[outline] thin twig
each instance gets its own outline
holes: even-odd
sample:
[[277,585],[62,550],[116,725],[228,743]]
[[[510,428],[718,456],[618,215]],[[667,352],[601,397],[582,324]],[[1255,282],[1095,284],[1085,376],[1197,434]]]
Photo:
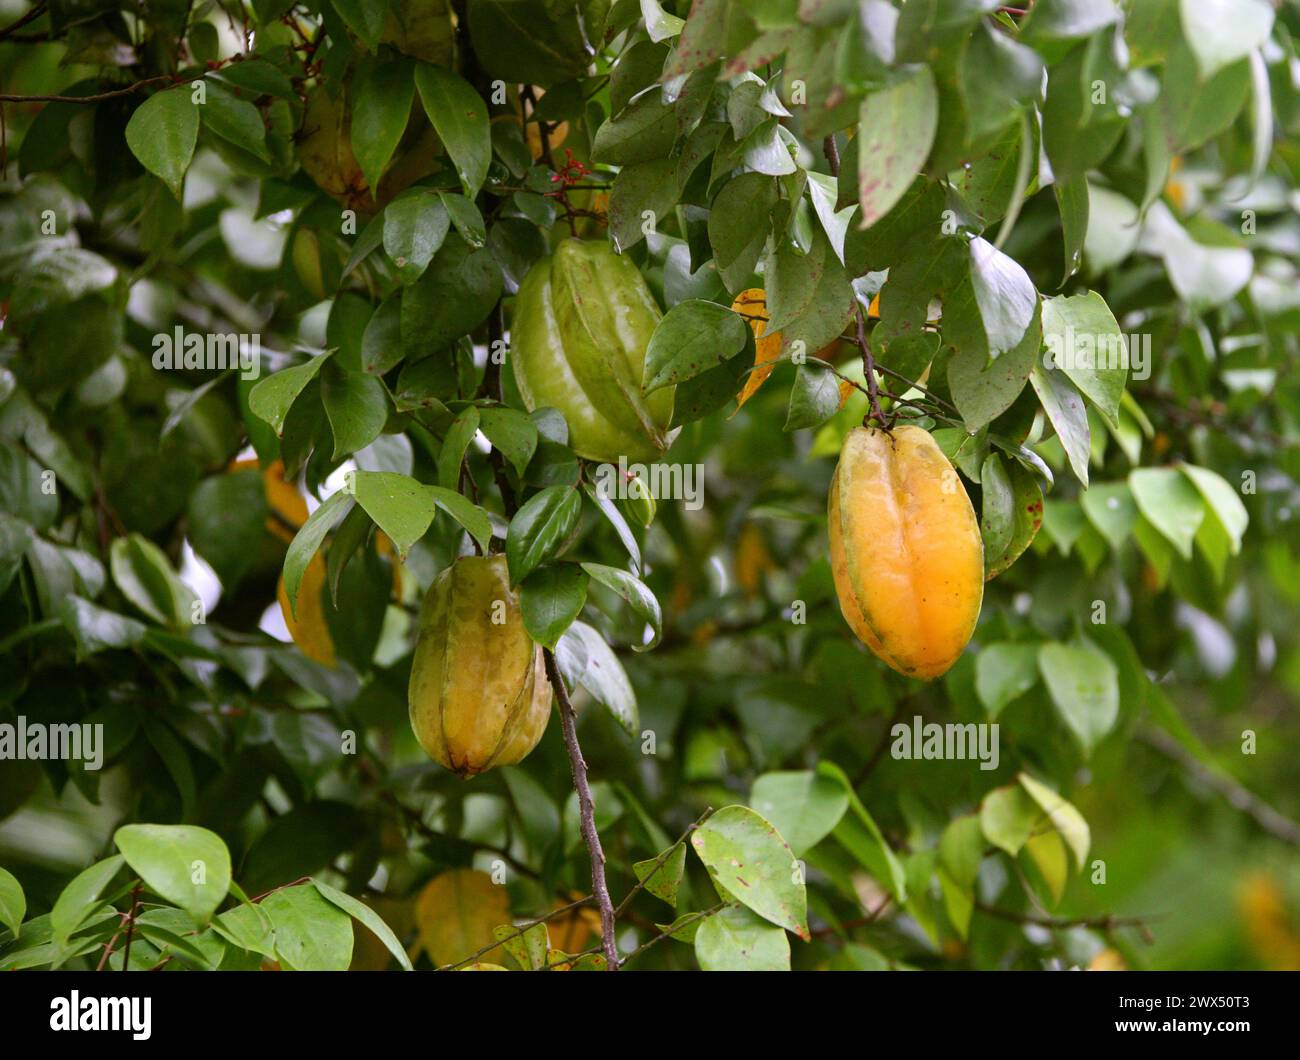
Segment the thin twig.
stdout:
[[645,888],[648,883],[677,848],[687,840],[691,834],[703,824],[714,812],[712,807],[708,807],[682,834],[679,838],[657,857],[644,877],[633,887],[613,912],[616,919],[623,913],[636,895]]
[[43,0],[29,11],[10,24],[0,29],[0,41],[4,40],[17,30],[44,15],[46,11],[46,4]]
[[20,103],[39,102],[50,102],[80,104],[89,104],[130,95],[146,87],[162,83],[174,83],[184,79],[176,75],[166,74],[136,82],[123,88],[102,93],[84,96],[0,94],[0,102],[16,102]]
[[456,962],[438,967],[437,971],[449,971],[474,962],[480,957],[523,934],[540,924],[544,924],[592,901],[592,896],[585,896],[552,911],[543,916],[519,925],[515,930],[472,954]]
[[[696,923],[716,914],[732,903],[723,902],[687,917],[680,923],[673,926],[673,932],[679,931],[694,923]],[[664,931],[648,940],[630,953],[624,958],[624,963],[630,962],[647,950],[670,936],[672,932]]]
[[588,781],[587,768],[576,733],[576,715],[553,653],[550,649],[543,649],[546,672],[558,702],[562,728],[578,802],[582,834],[588,850],[592,869],[593,895],[599,907],[602,927],[602,946],[607,962],[607,970],[616,971],[620,967],[615,935],[616,919],[605,876],[605,857],[594,821],[594,805]]
[[869,399],[870,407],[866,421],[875,420],[880,428],[887,430],[888,425],[879,401],[878,381],[875,374],[876,365],[866,337],[866,314],[860,303],[855,300],[856,336],[854,341],[860,349]]
[[1201,783],[1223,797],[1236,809],[1246,814],[1268,834],[1291,845],[1300,846],[1300,825],[1248,790],[1226,774],[1209,769],[1169,735],[1160,730],[1150,729],[1139,732],[1139,737],[1155,750],[1179,763]]
[[1149,922],[1161,918],[1164,914],[1155,914],[1143,916],[1119,917],[1109,914],[1093,917],[1064,918],[1020,913],[977,902],[974,908],[987,915],[1009,922],[1038,926],[1054,930],[1060,930],[1078,927],[1107,931],[1122,927],[1132,927],[1145,930]]
[[139,906],[139,896],[142,889],[142,882],[137,881],[131,892],[131,902],[126,924],[126,936],[123,953],[122,971],[129,971],[129,959],[133,937],[135,920]]

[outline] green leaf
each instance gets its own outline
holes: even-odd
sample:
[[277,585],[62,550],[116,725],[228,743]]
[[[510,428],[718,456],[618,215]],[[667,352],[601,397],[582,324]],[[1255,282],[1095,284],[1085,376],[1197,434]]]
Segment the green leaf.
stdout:
[[724,185],[713,201],[707,220],[707,231],[709,243],[713,250],[718,273],[727,291],[734,293],[746,287],[764,248],[771,223],[771,216],[778,200],[777,180],[759,173],[744,173]]
[[624,670],[617,657],[599,632],[580,620],[575,620],[564,633],[555,650],[557,663],[565,679],[571,684],[580,684],[600,703],[606,708],[629,736],[638,736],[639,714],[635,694]]
[[684,874],[687,847],[685,843],[678,842],[666,856],[633,863],[633,867],[637,880],[645,883],[645,890],[675,908],[677,904],[678,891]]
[[1265,0],[1178,0],[1184,37],[1194,54],[1202,78],[1207,79],[1219,70],[1248,56],[1268,40],[1275,18],[1273,6]]
[[124,858],[115,855],[101,861],[82,871],[67,884],[56,901],[50,915],[50,921],[53,941],[61,948],[65,946],[69,937],[78,930],[97,909],[102,893],[124,864]]
[[192,590],[179,579],[165,553],[152,542],[140,535],[135,533],[114,540],[110,548],[110,567],[114,582],[131,603],[154,621],[176,628],[186,627],[193,621],[192,606],[196,598]]
[[352,79],[352,109],[350,131],[353,153],[370,189],[372,198],[377,198],[380,181],[406,129],[414,93],[411,64],[402,58],[380,60],[363,56]]
[[396,291],[383,301],[374,311],[365,325],[360,344],[360,367],[366,372],[375,376],[383,375],[401,361],[403,356],[400,329],[401,307],[401,291]]
[[1076,175],[1067,180],[1059,180],[1053,185],[1061,220],[1064,249],[1064,266],[1063,283],[1079,271],[1083,261],[1083,254],[1090,225],[1090,199],[1087,181],[1081,176]]
[[[1088,186],[1088,228],[1084,243],[1085,257],[1091,274],[1099,275],[1107,272],[1128,258],[1137,245],[1140,229],[1141,211],[1129,198],[1091,182]],[[1098,295],[1087,294],[1075,297],[1089,299],[1094,297],[1103,302]],[[1098,330],[1100,334],[1108,334],[1103,321]],[[1165,187],[1163,172],[1157,193]],[[1047,311],[1045,306],[1044,315],[1044,326],[1047,331]],[[1050,301],[1075,301],[1059,298]]]
[[102,608],[74,594],[65,597],[60,603],[58,616],[76,641],[79,659],[103,650],[133,647],[143,642],[147,629],[144,625],[130,618]]
[[673,307],[657,324],[646,352],[642,391],[646,394],[696,377],[728,360],[745,348],[748,330],[742,318],[727,307],[699,299],[689,299]]
[[346,370],[330,363],[321,376],[321,400],[334,437],[333,459],[338,460],[370,445],[382,432],[388,416],[388,402],[385,389],[379,380],[365,373]]
[[720,888],[770,922],[794,932],[806,941],[809,937],[806,916],[806,893],[801,870],[790,847],[770,822],[748,807],[734,805],[724,807],[705,821],[691,836],[691,845]]
[[372,50],[376,48],[382,35],[389,10],[388,3],[383,0],[329,0],[349,29]]
[[489,248],[473,249],[463,240],[445,240],[431,263],[419,280],[404,289],[401,306],[401,332],[404,350],[412,355],[450,345],[456,338],[473,330],[486,320],[500,298],[503,290],[501,268]]
[[266,142],[266,127],[258,108],[248,101],[240,98],[210,80],[205,86],[206,102],[201,105],[202,122],[205,128],[226,141],[268,163],[272,161]]
[[278,436],[283,437],[285,421],[295,401],[306,387],[316,376],[331,353],[327,352],[316,356],[306,363],[279,371],[257,383],[248,394],[249,409],[257,416],[272,426]]
[[1090,830],[1086,821],[1073,805],[1056,792],[1022,771],[1017,778],[1022,786],[1046,814],[1073,854],[1077,869],[1081,871],[1086,861],[1090,842]]
[[1202,496],[1211,514],[1228,537],[1232,556],[1239,554],[1243,537],[1249,522],[1249,516],[1239,495],[1225,479],[1211,469],[1188,464],[1179,464],[1179,470],[1190,479]]
[[826,366],[814,363],[806,363],[798,367],[791,391],[786,420],[783,427],[784,432],[814,428],[824,423],[839,410],[841,397],[838,378]]
[[842,769],[836,764],[823,760],[817,765],[817,772],[838,783],[848,795],[850,812],[843,816],[832,833],[851,855],[901,904],[907,901],[906,875],[902,865],[885,840],[876,823],[853,789],[852,783]]
[[919,65],[902,74],[898,80],[867,95],[861,103],[858,126],[858,199],[861,209],[859,228],[869,228],[888,213],[907,191],[928,157],[938,124],[938,96],[933,75],[928,65]]
[[1000,456],[996,453],[989,453],[981,466],[980,481],[982,498],[980,520],[981,535],[984,543],[984,560],[986,574],[1005,554],[1011,542],[1016,523],[1015,496],[1010,477]]
[[1030,380],[1052,425],[1066,452],[1071,469],[1084,487],[1088,487],[1088,464],[1090,457],[1090,428],[1084,403],[1074,384],[1063,371],[1049,367],[1041,360],[1032,370]]
[[1138,468],[1129,474],[1128,483],[1140,513],[1187,560],[1191,559],[1194,539],[1206,512],[1206,505],[1202,495],[1189,477],[1174,468]]
[[980,807],[979,818],[982,831],[989,843],[1015,857],[1043,818],[1043,810],[1021,785],[1014,784],[993,789],[984,798]]
[[1048,351],[1044,358],[1048,366],[1063,371],[1113,427],[1118,421],[1119,408],[1127,376],[1128,355],[1125,340],[1117,322],[1103,298],[1094,291],[1070,297],[1060,296],[1047,299],[1042,307],[1043,339]]
[[405,971],[412,971],[413,968],[405,949],[392,930],[374,910],[357,899],[314,878],[311,882],[321,896],[364,925],[377,937]]
[[581,512],[581,493],[569,486],[552,486],[539,491],[520,508],[511,521],[507,537],[506,552],[511,584],[517,586],[542,564],[559,554],[576,526]]
[[1019,558],[1032,542],[1042,524],[1044,505],[1042,491],[1037,478],[1017,459],[1009,462],[1009,476],[1013,491],[1014,524],[1010,542],[1000,558],[991,563],[986,570],[986,581],[990,580],[1007,569]]
[[466,195],[470,199],[475,198],[485,179],[492,154],[489,122],[486,105],[470,84],[453,71],[426,63],[417,66],[415,80],[425,111],[451,157]]
[[694,941],[696,956],[703,971],[790,971],[790,951],[787,936],[782,929],[766,922],[741,905],[731,905],[699,922]]
[[454,490],[459,488],[462,465],[465,459],[465,455],[479,428],[481,416],[480,411],[476,406],[468,406],[456,417],[444,438],[437,462],[439,483],[443,488]]
[[329,497],[312,512],[291,542],[286,553],[283,568],[283,584],[293,614],[296,618],[296,603],[306,568],[319,549],[327,534],[352,505],[353,498],[345,491],[340,490]]
[[617,252],[622,253],[645,238],[645,214],[649,213],[651,230],[656,231],[677,202],[679,191],[677,180],[678,159],[669,157],[625,166],[616,177],[610,193],[608,215],[610,235]]
[[16,447],[0,444],[0,509],[38,530],[48,529],[57,519],[59,507],[58,493],[43,488],[46,480],[40,465]]
[[1116,551],[1121,547],[1133,531],[1137,518],[1137,509],[1129,487],[1125,482],[1093,484],[1079,499],[1084,512],[1092,524]]
[[537,448],[539,437],[537,426],[529,416],[519,410],[500,406],[479,409],[479,420],[483,433],[511,464],[519,475],[523,475]]
[[324,897],[317,887],[305,884],[274,891],[259,904],[272,921],[276,954],[281,963],[291,970],[308,971],[346,971],[351,963],[354,935],[350,916]]
[[488,553],[492,530],[491,521],[485,510],[470,501],[458,492],[435,486],[428,486],[427,488],[436,505],[454,519],[463,529],[469,533],[484,554]]
[[1109,656],[1084,644],[1046,643],[1038,651],[1038,665],[1058,713],[1079,742],[1086,756],[1114,726],[1118,719],[1119,705],[1118,671]]
[[1092,35],[1122,18],[1122,13],[1113,0],[1041,0],[1033,6],[1032,16],[1023,28],[1024,35],[1032,39],[1075,39]]
[[632,608],[633,612],[652,628],[652,639],[647,643],[633,644],[633,650],[638,652],[652,650],[658,643],[662,634],[662,612],[657,598],[645,583],[633,575],[619,568],[595,563],[581,563],[582,568],[592,578],[613,591]]
[[636,538],[617,505],[611,498],[605,496],[589,482],[583,482],[584,491],[613,527],[630,558],[634,570],[641,570],[643,566],[642,554]]
[[848,808],[849,796],[844,786],[826,775],[811,770],[765,773],[755,781],[750,794],[750,803],[754,810],[770,822],[786,840],[796,856],[801,856],[832,832]]
[[[391,472],[355,471],[352,477],[351,496],[390,539],[403,559],[409,550],[427,531],[435,515],[436,503],[429,491],[431,487],[425,486],[409,476]],[[327,503],[344,494],[331,495]]]
[[976,657],[976,691],[990,718],[996,718],[1003,708],[1037,684],[1039,674],[1038,649],[1034,644],[1003,642],[984,645]]
[[231,881],[230,853],[221,837],[206,829],[188,825],[133,824],[121,827],[114,833],[114,842],[126,861],[152,892],[190,913],[199,924],[206,924],[228,893]]
[[191,98],[189,89],[184,87],[162,91],[150,97],[132,113],[125,130],[125,139],[132,152],[142,165],[166,184],[177,200],[181,200],[184,177],[194,153],[200,121],[199,113]]
[[15,876],[0,866],[0,925],[8,927],[15,940],[20,937],[21,926],[26,910],[26,899],[21,885]]
[[974,888],[983,854],[984,842],[979,819],[973,814],[952,819],[941,836],[938,847],[938,873],[948,915],[963,940],[968,936],[970,921],[974,906]]
[[571,563],[559,563],[541,567],[525,578],[520,587],[520,605],[525,628],[533,640],[553,650],[561,637],[581,611],[586,601],[588,578],[582,567]]
[[471,248],[482,248],[486,244],[487,234],[483,217],[474,202],[462,195],[445,191],[438,191],[439,196],[456,230]]
[[422,275],[445,239],[450,227],[450,216],[441,198],[433,192],[425,189],[410,189],[397,196],[384,210],[383,246],[397,268],[402,284],[412,284]]
[[[969,433],[973,433],[991,422],[1012,406],[1029,379],[1041,346],[1041,326],[1035,318],[1019,346],[989,360],[987,338],[981,321],[978,332],[968,330],[975,320],[967,313],[960,329],[955,319],[946,319],[944,340],[958,350],[949,362],[947,372],[949,387]],[[952,315],[963,316],[963,310],[954,305]],[[945,303],[945,315],[950,313]]]

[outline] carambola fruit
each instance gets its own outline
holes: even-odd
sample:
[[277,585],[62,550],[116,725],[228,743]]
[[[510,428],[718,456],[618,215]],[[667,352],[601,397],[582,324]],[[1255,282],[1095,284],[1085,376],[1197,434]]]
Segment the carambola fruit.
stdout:
[[829,494],[828,519],[832,572],[841,610],[857,636],[882,660],[901,674],[925,680],[936,678],[951,667],[970,640],[980,612],[984,581],[982,540],[973,508],[954,469],[928,431],[905,425],[889,433],[871,428],[854,428],[844,440]]
[[674,395],[671,386],[644,396],[641,391],[647,347],[662,314],[639,270],[629,259],[615,254],[607,243],[565,239],[552,255],[534,264],[520,286],[513,316],[510,353],[520,394],[530,411],[547,406],[560,410],[568,423],[570,448],[584,458],[613,464],[623,455],[630,461],[654,461],[669,447]]
[[436,578],[423,604],[409,685],[409,715],[414,733],[425,751],[441,765],[466,778],[496,767],[518,763],[537,745],[549,719],[551,700],[541,649],[525,631],[517,594],[511,590],[506,558],[500,556],[460,558]]

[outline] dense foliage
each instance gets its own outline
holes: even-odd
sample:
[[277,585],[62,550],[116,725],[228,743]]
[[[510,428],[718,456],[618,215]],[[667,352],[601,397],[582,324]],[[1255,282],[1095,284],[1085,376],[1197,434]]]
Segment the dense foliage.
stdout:
[[[1300,967],[1300,732],[1298,291],[1300,183],[1300,6],[1292,0],[599,0],[0,0],[0,968],[605,966],[599,906],[617,906],[617,956],[634,968]],[[988,578],[975,637],[947,674],[928,684],[893,671],[858,642],[837,604],[827,540],[827,491],[844,436],[861,424],[930,430],[975,505]],[[464,780],[429,759],[410,728],[407,699],[420,603],[440,572],[474,554],[502,553],[527,629],[572,694],[595,812],[576,793],[560,715],[525,760]],[[98,731],[100,768],[31,740]],[[934,724],[971,726],[965,755],[923,738]],[[592,895],[593,834],[599,833],[612,904]]]

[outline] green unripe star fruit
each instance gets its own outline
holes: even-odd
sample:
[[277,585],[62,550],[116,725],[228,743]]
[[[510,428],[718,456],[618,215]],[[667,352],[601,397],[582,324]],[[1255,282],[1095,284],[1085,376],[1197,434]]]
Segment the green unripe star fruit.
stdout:
[[519,391],[529,410],[550,406],[560,411],[568,422],[570,447],[582,458],[615,464],[622,455],[630,461],[654,461],[666,451],[674,436],[667,430],[672,419],[674,395],[671,386],[644,396],[641,391],[647,347],[662,314],[638,268],[627,258],[616,254],[606,242],[565,239],[552,255],[535,263],[520,286],[516,300],[511,336],[511,359]]
[[430,757],[463,778],[520,761],[536,746],[546,728],[552,704],[541,648],[526,633],[517,594],[511,590],[506,558],[499,555],[487,557],[462,557],[438,576],[428,593],[421,610],[408,694],[409,715],[414,734]]

